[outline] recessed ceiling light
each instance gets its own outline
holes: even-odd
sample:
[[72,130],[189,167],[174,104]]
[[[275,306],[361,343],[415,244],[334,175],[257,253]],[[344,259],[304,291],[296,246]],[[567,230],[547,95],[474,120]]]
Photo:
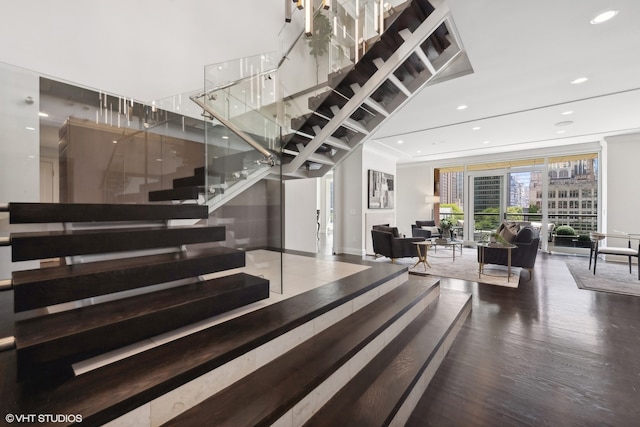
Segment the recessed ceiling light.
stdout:
[[156,158],[156,161],[161,162],[164,160],[161,158]]
[[594,17],[590,22],[592,24],[598,24],[603,23],[611,19],[617,15],[618,14],[618,10],[609,10],[604,12],[603,12]]
[[28,126],[24,129],[31,131],[35,131],[35,128],[30,126]]
[[553,124],[556,126],[565,126],[570,125],[574,123],[573,121],[563,121]]
[[33,159],[36,157],[33,155],[29,155],[28,157],[29,159]]
[[574,111],[568,110],[569,111],[565,111],[560,114],[564,115],[570,115],[574,113]]
[[119,142],[117,140],[113,140],[112,142],[113,144],[117,144]]
[[399,140],[398,139],[397,144],[403,144],[404,141],[403,140]]
[[227,140],[228,138],[229,140],[229,136],[225,135],[223,135],[222,138],[223,139]]
[[488,144],[491,142],[489,141],[483,141],[483,144]]
[[417,153],[421,153],[421,150],[417,150]]
[[468,108],[468,106],[466,105],[459,105],[459,106],[455,108],[458,110],[463,110]]
[[476,126],[471,129],[473,130],[475,130],[473,131],[478,130],[482,128],[480,126]]
[[558,134],[562,134],[566,132],[565,130],[561,130],[556,132]]
[[42,117],[49,117],[49,115],[47,113],[43,112],[39,112],[39,116]]
[[575,85],[576,84],[580,84],[585,82],[589,79],[586,77],[580,77],[570,82],[570,83]]

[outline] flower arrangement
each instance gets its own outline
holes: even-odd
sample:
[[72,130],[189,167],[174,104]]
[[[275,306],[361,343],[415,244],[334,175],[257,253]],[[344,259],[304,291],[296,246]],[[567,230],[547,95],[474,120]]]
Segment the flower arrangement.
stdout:
[[440,220],[440,228],[441,228],[443,232],[452,228],[454,224],[453,223],[449,218],[445,218]]

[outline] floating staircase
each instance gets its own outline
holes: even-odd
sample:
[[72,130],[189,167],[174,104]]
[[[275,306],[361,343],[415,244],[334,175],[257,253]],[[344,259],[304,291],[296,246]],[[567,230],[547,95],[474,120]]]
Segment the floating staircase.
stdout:
[[149,191],[149,202],[197,200],[205,199],[211,213],[212,212],[234,197],[238,195],[255,183],[269,175],[273,171],[268,167],[250,167],[258,164],[259,158],[258,152],[243,152],[213,160],[205,171],[204,167],[194,168],[193,175],[179,178],[173,179],[171,189]]
[[[364,141],[397,110],[428,84],[470,73],[472,70],[453,25],[446,2],[441,0],[412,0],[393,8],[385,19],[385,31],[376,39],[367,41],[368,49],[356,63],[329,74],[325,92],[308,99],[308,112],[294,117],[283,126],[282,149],[282,173],[289,176],[312,177],[321,176],[334,168],[355,148]],[[227,102],[243,102],[229,91],[232,85],[226,84],[193,99],[210,115],[225,125],[252,146],[259,146],[260,138],[241,131],[245,113],[230,118]],[[268,121],[275,107],[262,105],[253,109],[247,104],[242,111],[249,109],[252,116],[262,116]],[[245,85],[246,77],[236,83]],[[288,57],[281,67],[287,65]]]
[[[283,174],[292,174],[301,168],[307,170],[307,176],[321,176],[336,167],[348,154],[351,150],[364,141],[398,109],[430,82],[439,79],[457,59],[466,59],[461,49],[461,44],[454,33],[452,23],[446,3],[438,1],[413,0],[397,8],[394,14],[388,17],[385,31],[356,64],[329,77],[330,90],[309,100],[309,109],[313,112],[291,121],[292,134],[286,136],[283,151]],[[464,74],[472,71],[468,63],[464,71],[457,74]]]
[[182,327],[269,297],[269,284],[267,280],[242,274],[235,274],[211,280],[200,280],[197,276],[245,266],[245,255],[243,251],[219,247],[189,251],[185,245],[225,241],[225,227],[201,225],[184,227],[167,225],[169,220],[181,219],[208,218],[207,206],[185,205],[118,205],[10,203],[7,208],[11,224],[62,223],[66,226],[60,231],[12,233],[7,243],[11,246],[12,262],[45,259],[62,259],[61,265],[14,272],[9,288],[13,289],[15,312],[26,312],[15,325],[17,381],[33,384],[48,378],[69,378],[73,376],[72,364]]

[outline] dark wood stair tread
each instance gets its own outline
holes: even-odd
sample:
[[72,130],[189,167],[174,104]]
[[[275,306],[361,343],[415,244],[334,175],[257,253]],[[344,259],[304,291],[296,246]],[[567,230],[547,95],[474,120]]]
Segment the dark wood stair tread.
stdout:
[[[316,317],[406,272],[406,268],[391,264],[371,263],[360,261],[371,268],[220,324],[76,377],[62,381],[42,382],[36,386],[24,383],[16,383],[15,371],[6,370],[0,379],[3,395],[9,403],[7,410],[13,413],[79,413],[83,415],[83,422],[92,425],[103,424],[182,385]],[[15,352],[0,353],[0,368],[6,364],[15,364]]]
[[51,371],[51,365],[58,367],[137,342],[266,298],[269,294],[269,281],[242,272],[224,277],[203,281],[154,292],[21,321],[16,323],[16,346],[18,354],[18,376],[23,372],[33,377],[36,369]]
[[316,335],[278,358],[166,423],[162,426],[198,426],[208,424],[219,426],[244,426],[267,425],[276,421],[300,400],[325,380],[359,351],[379,335],[392,323],[429,294],[438,292],[439,288],[435,279],[426,286],[421,282],[405,283],[349,316]]
[[171,205],[150,205],[116,204],[36,203],[13,203],[9,204],[10,224],[23,223],[87,222],[106,221],[146,221],[180,219],[204,219],[208,217],[208,207],[193,204]]
[[173,188],[188,187],[204,187],[205,183],[205,178],[204,174],[197,175],[179,178],[173,179],[172,184]]
[[471,303],[471,295],[462,293],[442,292],[438,301],[430,306],[419,316],[342,389],[305,424],[305,426],[324,426],[347,425],[386,426],[390,423],[411,390],[438,350],[457,321]]
[[149,201],[152,202],[162,201],[179,200],[197,200],[200,194],[204,193],[204,188],[200,186],[193,186],[189,187],[180,187],[171,189],[152,191],[149,192]]
[[127,258],[87,263],[13,272],[14,300],[14,308],[16,312],[122,291],[201,275],[245,266],[245,251],[223,247],[216,247],[180,252]]
[[11,239],[12,261],[19,261],[77,255],[84,255],[179,246],[185,244],[205,243],[225,240],[225,226],[196,225],[194,226],[130,228],[111,228],[86,230],[13,233]]

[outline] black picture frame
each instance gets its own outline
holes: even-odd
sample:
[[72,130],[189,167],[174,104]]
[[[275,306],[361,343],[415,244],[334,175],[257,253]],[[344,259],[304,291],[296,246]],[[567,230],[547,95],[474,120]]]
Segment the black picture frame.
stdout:
[[368,209],[394,209],[394,190],[395,186],[394,181],[394,175],[379,171],[373,170],[368,170]]

